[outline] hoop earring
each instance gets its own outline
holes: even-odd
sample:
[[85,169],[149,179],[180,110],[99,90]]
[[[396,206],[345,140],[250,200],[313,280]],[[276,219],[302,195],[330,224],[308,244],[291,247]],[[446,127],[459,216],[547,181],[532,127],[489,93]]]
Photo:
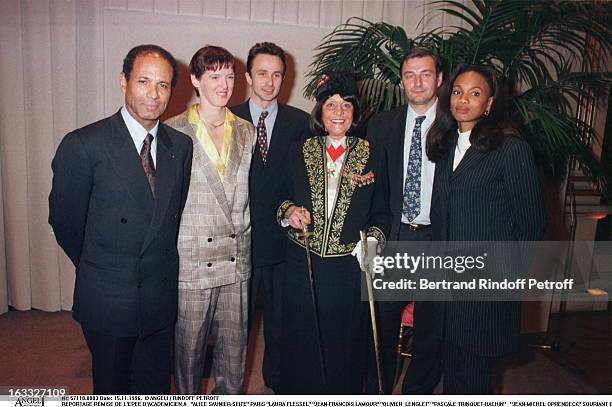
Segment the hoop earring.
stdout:
[[485,110],[483,113],[483,114],[485,117],[489,116],[490,113],[489,110]]

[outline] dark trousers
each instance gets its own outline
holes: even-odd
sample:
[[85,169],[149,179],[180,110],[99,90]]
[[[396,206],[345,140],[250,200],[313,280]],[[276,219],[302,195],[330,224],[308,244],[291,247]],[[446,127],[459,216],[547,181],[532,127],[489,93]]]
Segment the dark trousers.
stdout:
[[[383,385],[384,394],[391,394],[393,389],[397,360],[397,349],[401,317],[403,308],[407,305],[407,301],[382,301],[376,303],[377,311],[377,320],[381,358]],[[423,321],[424,325],[421,330],[421,334],[413,337],[413,346],[420,350],[422,363],[420,363],[422,371],[433,369],[424,362],[434,358],[437,362],[441,359],[437,352],[439,342],[433,324],[427,324]],[[400,241],[428,241],[432,240],[431,228],[413,230],[407,225],[401,224],[398,239]],[[368,368],[368,375],[366,387],[366,392],[370,394],[376,394],[378,390],[375,361],[373,356],[369,359]],[[410,383],[409,388],[420,386],[422,390],[418,388],[417,393],[427,394],[429,382],[435,381],[430,393],[438,382],[441,376],[441,370],[430,373],[431,378],[425,383],[419,384],[423,379],[418,379],[414,385]],[[425,321],[429,320],[428,307],[422,307],[421,318]],[[417,308],[415,304],[415,325],[417,318]],[[436,346],[428,346],[433,339]],[[369,349],[373,349],[372,343]],[[407,373],[405,380],[409,377]],[[439,363],[434,364],[439,367]]]
[[[383,391],[384,394],[391,394],[393,390],[397,360],[397,352],[398,338],[401,316],[403,309],[407,303],[402,301],[394,301],[382,302],[376,302],[377,314],[377,321],[379,340],[379,345],[381,364]],[[371,357],[368,360],[368,372],[366,389],[366,393],[371,394],[378,394],[378,384],[373,341],[370,333],[369,348],[369,353]]]
[[[435,314],[440,311],[435,302],[427,301],[417,301],[414,306],[413,343],[411,360],[402,384],[402,394],[432,394],[442,375],[442,357],[441,340],[437,322],[442,316]],[[400,240],[404,241],[415,240],[431,240],[431,229],[422,230],[419,235],[417,230],[410,235],[410,230],[407,226],[402,224],[400,231]]]
[[422,302],[415,302],[414,315],[412,357],[408,368],[406,372],[402,386],[402,394],[432,394],[442,375],[442,355],[441,340],[437,323],[441,316],[435,314],[440,311],[435,302],[420,301]]
[[251,281],[249,305],[250,322],[254,313],[258,292],[261,286],[263,290],[263,318],[264,340],[263,375],[264,382],[266,386],[274,390],[278,388],[280,381],[280,344],[282,331],[281,327],[282,315],[282,291],[284,271],[284,263],[281,263],[273,265],[254,268]]
[[93,394],[169,394],[172,360],[172,326],[164,329],[146,337],[119,337],[103,334],[91,329],[81,326],[92,357]]
[[491,376],[494,359],[487,356],[477,355],[450,343],[444,343],[443,348],[444,366],[443,371],[443,390],[444,394],[491,394]]

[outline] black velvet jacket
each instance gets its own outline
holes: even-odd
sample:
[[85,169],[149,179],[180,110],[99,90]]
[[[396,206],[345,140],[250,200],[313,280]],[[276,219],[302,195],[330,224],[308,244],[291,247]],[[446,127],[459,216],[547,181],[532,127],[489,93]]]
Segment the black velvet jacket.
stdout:
[[[281,222],[287,209],[292,205],[304,206],[311,214],[312,220],[309,230],[313,232],[310,241],[311,251],[322,257],[332,257],[349,255],[360,238],[359,230],[366,230],[368,236],[374,236],[382,245],[386,241],[390,220],[390,216],[387,199],[387,188],[385,178],[378,175],[384,173],[375,161],[368,141],[351,136],[347,137],[347,152],[332,215],[328,217],[326,212],[327,184],[325,161],[325,137],[313,137],[294,147],[289,155],[284,176],[284,185],[278,197],[277,222]],[[304,245],[303,239],[299,235],[299,231],[288,227],[288,238],[298,245]]]

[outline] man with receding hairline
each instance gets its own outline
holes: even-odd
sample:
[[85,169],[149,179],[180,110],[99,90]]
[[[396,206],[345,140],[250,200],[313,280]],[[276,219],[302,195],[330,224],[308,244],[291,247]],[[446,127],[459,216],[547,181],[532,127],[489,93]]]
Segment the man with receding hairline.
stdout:
[[[367,137],[386,160],[389,183],[389,202],[392,215],[392,221],[389,241],[428,241],[432,239],[431,224],[429,219],[435,164],[428,159],[425,149],[427,133],[436,116],[437,92],[442,83],[441,61],[437,54],[426,48],[416,47],[403,57],[400,73],[407,104],[394,110],[377,114],[368,122]],[[405,377],[403,392],[414,394],[431,394],[441,377],[441,369],[437,337],[434,323],[432,302],[417,302],[414,311],[414,333],[411,363]],[[397,338],[403,309],[407,301],[378,302],[384,385],[386,395],[392,392],[396,363]],[[374,369],[370,369],[368,392],[374,392]]]
[[125,105],[112,116],[72,132],[64,137],[52,162],[53,182],[49,200],[49,222],[53,228],[57,241],[76,267],[73,316],[80,323],[92,357],[93,393],[98,394],[167,394],[170,390],[172,332],[177,310],[178,256],[176,244],[179,222],[187,198],[192,160],[192,142],[187,136],[159,122],[159,118],[165,110],[177,79],[177,63],[169,52],[156,45],[141,45],[130,50],[124,60],[120,83]]

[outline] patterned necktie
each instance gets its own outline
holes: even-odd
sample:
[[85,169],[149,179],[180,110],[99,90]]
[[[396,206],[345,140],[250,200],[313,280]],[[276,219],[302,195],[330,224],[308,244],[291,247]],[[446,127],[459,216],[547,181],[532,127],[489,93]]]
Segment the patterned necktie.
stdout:
[[141,163],[150,186],[154,198],[155,196],[155,166],[152,158],[151,151],[151,144],[153,140],[153,136],[151,134],[147,134],[144,141],[141,149],[140,154]]
[[421,124],[425,120],[425,116],[418,116],[415,121],[415,126],[413,131],[407,168],[403,199],[403,215],[411,222],[420,214],[421,173],[422,149],[421,136]]
[[263,162],[265,165],[268,151],[267,132],[265,123],[265,119],[268,115],[268,111],[262,111],[258,121],[257,128],[256,127],[257,134],[257,138]]

